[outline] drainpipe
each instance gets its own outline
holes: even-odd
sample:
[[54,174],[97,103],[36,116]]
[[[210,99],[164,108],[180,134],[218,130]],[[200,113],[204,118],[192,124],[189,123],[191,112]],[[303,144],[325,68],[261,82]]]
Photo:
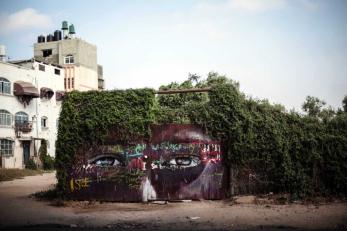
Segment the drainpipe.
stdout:
[[[38,114],[38,98],[36,98],[36,105],[35,103],[36,107],[36,116],[35,114],[36,118],[36,138],[38,138],[38,123],[39,119]],[[38,86],[38,82],[36,76],[36,75],[34,76],[36,88],[39,89]],[[34,139],[34,155],[36,150],[36,145],[35,143],[37,139]]]

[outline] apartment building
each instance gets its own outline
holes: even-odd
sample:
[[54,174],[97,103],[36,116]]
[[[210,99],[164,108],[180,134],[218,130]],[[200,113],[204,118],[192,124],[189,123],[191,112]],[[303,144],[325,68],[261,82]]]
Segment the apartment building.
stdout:
[[39,160],[38,151],[43,139],[47,140],[47,146],[48,154],[55,157],[55,142],[57,137],[58,119],[64,94],[64,82],[65,70],[61,66],[53,65],[31,59],[12,62],[0,61],[0,162],[0,167],[5,168],[24,168],[30,159]]

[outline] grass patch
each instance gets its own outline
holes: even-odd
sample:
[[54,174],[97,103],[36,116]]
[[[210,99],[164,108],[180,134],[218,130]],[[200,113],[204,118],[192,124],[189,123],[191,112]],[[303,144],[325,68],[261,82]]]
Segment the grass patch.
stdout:
[[65,206],[65,202],[59,195],[59,193],[56,187],[53,188],[46,191],[42,191],[31,194],[37,199],[43,201],[50,201],[51,203],[51,205],[61,207],[61,206]]
[[40,200],[54,200],[58,198],[58,192],[56,188],[56,187],[53,188],[46,191],[42,191],[34,193],[33,196]]
[[31,176],[45,173],[46,171],[40,170],[22,169],[0,169],[0,182],[3,181],[10,181],[16,179],[20,179],[26,176]]

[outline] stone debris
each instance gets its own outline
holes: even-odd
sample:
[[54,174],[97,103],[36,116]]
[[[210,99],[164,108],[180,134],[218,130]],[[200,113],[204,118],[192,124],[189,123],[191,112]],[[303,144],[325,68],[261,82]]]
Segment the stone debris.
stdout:
[[169,203],[166,201],[154,201],[150,202],[153,204],[164,205]]
[[254,196],[237,196],[239,197],[234,197],[234,199],[235,203],[240,204],[251,204],[255,203],[256,197]]

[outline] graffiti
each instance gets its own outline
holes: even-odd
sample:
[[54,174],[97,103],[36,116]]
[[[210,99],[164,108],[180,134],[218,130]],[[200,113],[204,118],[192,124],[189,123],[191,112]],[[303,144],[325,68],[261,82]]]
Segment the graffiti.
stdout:
[[121,169],[121,170],[114,172],[113,173],[108,175],[106,178],[108,181],[118,183],[116,184],[126,185],[131,188],[139,188],[141,184],[142,178],[144,176],[144,172],[141,171],[137,169],[133,170],[131,170]]
[[71,192],[75,191],[76,190],[81,190],[83,188],[88,188],[90,185],[90,179],[85,177],[86,178],[76,179],[70,179],[70,188]]
[[191,125],[152,125],[152,140],[131,144],[120,144],[116,141],[88,149],[88,151],[79,151],[74,165],[71,172],[70,189],[73,197],[80,199],[86,199],[90,198],[117,201],[144,201],[160,199],[170,200],[185,199],[222,199],[221,189],[223,168],[221,162],[221,147],[219,142],[212,140],[198,128]]
[[150,182],[150,181],[147,177],[143,182],[142,187],[141,185],[142,195],[142,201],[145,202],[149,201],[150,200],[155,200],[157,197],[155,190]]

